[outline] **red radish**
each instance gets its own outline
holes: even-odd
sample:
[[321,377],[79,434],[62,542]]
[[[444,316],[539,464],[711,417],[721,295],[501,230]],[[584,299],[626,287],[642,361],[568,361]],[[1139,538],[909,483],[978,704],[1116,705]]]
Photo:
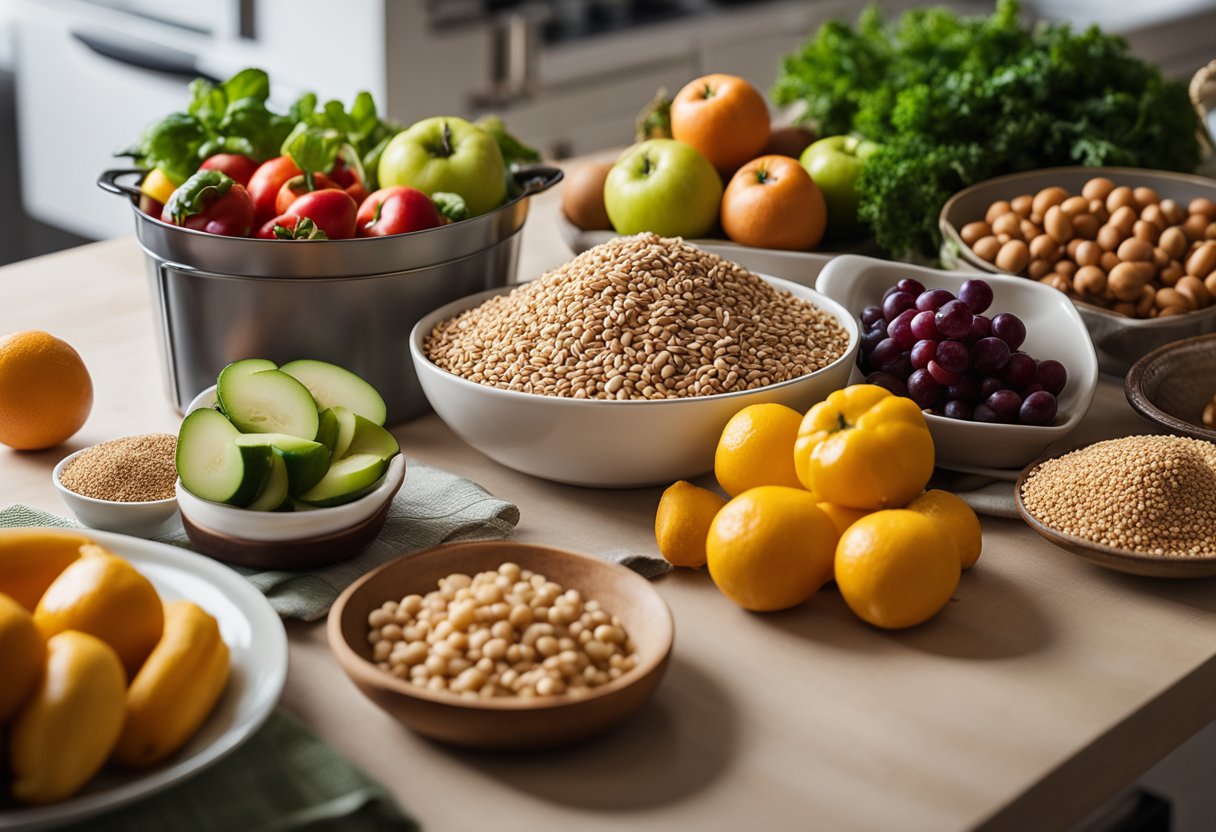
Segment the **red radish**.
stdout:
[[405,233],[433,228],[443,224],[443,219],[431,198],[422,191],[404,186],[392,186],[378,190],[364,200],[359,209],[357,220],[357,232],[360,237],[382,236]]
[[291,203],[286,214],[310,218],[323,231],[329,239],[345,239],[355,236],[356,218],[358,207],[350,196],[344,191],[336,189],[323,189],[304,194]]

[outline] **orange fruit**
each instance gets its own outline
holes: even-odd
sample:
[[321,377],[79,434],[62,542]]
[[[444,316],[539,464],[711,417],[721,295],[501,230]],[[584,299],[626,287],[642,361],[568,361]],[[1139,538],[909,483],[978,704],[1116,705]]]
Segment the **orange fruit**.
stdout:
[[736,604],[753,611],[770,611],[783,609],[803,603],[832,578],[834,552],[838,536],[831,520],[816,505],[814,496],[806,490],[779,486],[763,486],[746,491],[732,500],[714,516],[706,544],[708,569],[712,579],[720,591]]
[[41,330],[24,330],[0,338],[0,443],[21,450],[32,450],[52,447],[61,443],[77,432],[87,419],[93,403],[93,389],[90,376],[79,354],[67,343]]
[[659,501],[655,521],[655,533],[660,552],[665,559],[674,566],[700,568],[706,564],[706,540],[712,520],[726,502],[720,495],[682,480],[675,483],[665,490]]
[[980,522],[974,510],[955,494],[942,490],[934,489],[926,492],[909,503],[905,508],[922,514],[944,526],[954,539],[959,550],[962,569],[966,570],[974,566],[980,556],[982,545],[982,532]]
[[723,175],[728,175],[745,163],[759,155],[766,144],[770,133],[770,119],[767,106],[761,94],[746,79],[724,74],[710,74],[690,81],[673,99],[670,111],[672,138],[697,148]]
[[961,568],[957,546],[946,527],[920,513],[901,509],[875,511],[853,523],[840,538],[835,552],[835,579],[842,596],[851,610],[862,619],[875,626],[891,629],[911,627],[928,620],[938,613],[950,599],[959,581]]
[[129,679],[134,677],[161,637],[164,619],[162,603],[153,585],[127,561],[112,554],[87,552],[85,556],[69,565],[48,587],[34,612],[35,623],[48,639],[61,632],[75,630],[95,636],[111,646],[119,656]]
[[826,202],[822,192],[799,162],[783,155],[767,155],[750,161],[735,173],[724,192],[720,213],[722,227],[730,239],[743,245],[758,247],[802,251],[813,249],[823,238],[827,222]]
[[715,452],[714,469],[719,484],[732,498],[756,486],[775,485],[802,488],[795,469],[793,449],[802,417],[797,411],[778,403],[765,403],[744,407],[732,417],[724,428]]

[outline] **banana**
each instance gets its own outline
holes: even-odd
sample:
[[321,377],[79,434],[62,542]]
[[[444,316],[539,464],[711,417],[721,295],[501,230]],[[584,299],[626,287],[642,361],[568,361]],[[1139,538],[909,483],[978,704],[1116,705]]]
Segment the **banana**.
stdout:
[[13,723],[10,744],[12,795],[25,804],[43,804],[61,800],[73,794],[102,767],[122,733],[125,710],[126,678],[121,661],[113,649],[98,638],[78,631],[65,631],[54,636],[47,641],[47,658],[41,681]]
[[79,558],[81,547],[94,543],[88,537],[72,530],[38,527],[26,528],[0,529],[0,591],[8,595],[28,610],[33,611],[46,588],[68,565]]
[[114,751],[113,760],[123,766],[142,767],[157,763],[178,750],[197,730],[217,702],[225,687],[229,676],[229,652],[214,618],[190,601],[173,601],[165,605],[163,634],[130,686],[126,700],[126,717],[121,737]]

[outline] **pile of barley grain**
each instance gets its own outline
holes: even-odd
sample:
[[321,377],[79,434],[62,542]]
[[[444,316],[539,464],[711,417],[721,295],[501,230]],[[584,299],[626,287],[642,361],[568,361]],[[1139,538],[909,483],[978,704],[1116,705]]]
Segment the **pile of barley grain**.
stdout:
[[1022,490],[1023,503],[1031,515],[1058,531],[1108,546],[1150,555],[1167,556],[1216,557],[1216,445],[1200,440],[1168,436],[1136,436],[1100,442],[1043,463],[1028,475]]
[[175,461],[177,439],[172,434],[148,434],[125,437],[104,442],[86,449],[65,465],[59,476],[60,485],[78,494],[96,499],[117,502],[137,502],[158,501],[174,497],[177,475]]
[[754,389],[793,379],[829,365],[847,351],[848,333],[830,314],[771,285],[740,266],[675,239],[643,234],[618,238],[584,252],[566,265],[436,326],[424,345],[425,353],[437,366],[469,380],[499,388],[559,397],[624,400],[693,397]]

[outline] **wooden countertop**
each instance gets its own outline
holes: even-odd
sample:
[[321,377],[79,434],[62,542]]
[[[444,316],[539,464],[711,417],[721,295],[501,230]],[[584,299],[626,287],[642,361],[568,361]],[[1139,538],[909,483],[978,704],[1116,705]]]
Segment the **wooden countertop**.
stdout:
[[[446,749],[411,734],[361,696],[328,653],[322,626],[288,622],[292,663],[283,704],[389,788],[426,828],[435,830],[646,829],[806,829],[928,830],[1065,829],[1216,717],[1216,598],[1212,583],[1136,579],[1091,566],[1042,541],[1020,522],[984,518],[984,554],[941,616],[912,631],[887,633],[854,619],[834,591],[822,591],[804,607],[778,614],[750,615],[720,596],[704,572],[671,574],[656,584],[674,612],[678,636],[670,670],[655,699],[641,714],[609,735],[572,749],[525,755],[490,755]],[[0,333],[37,326],[65,338],[81,352],[95,380],[96,402],[87,426],[63,448],[22,454],[0,447],[0,505],[22,502],[64,514],[49,477],[53,464],[71,450],[121,435],[175,429],[180,419],[165,399],[141,252],[129,237],[0,268]],[[561,486],[511,472],[462,444],[432,414],[394,431],[408,454],[474,479],[522,508],[518,538],[599,553],[655,550],[651,521],[659,490],[601,491]],[[569,258],[553,226],[558,201],[552,192],[538,199],[525,233],[520,277],[532,276]],[[1079,440],[1147,431],[1114,381],[1104,379]]]

